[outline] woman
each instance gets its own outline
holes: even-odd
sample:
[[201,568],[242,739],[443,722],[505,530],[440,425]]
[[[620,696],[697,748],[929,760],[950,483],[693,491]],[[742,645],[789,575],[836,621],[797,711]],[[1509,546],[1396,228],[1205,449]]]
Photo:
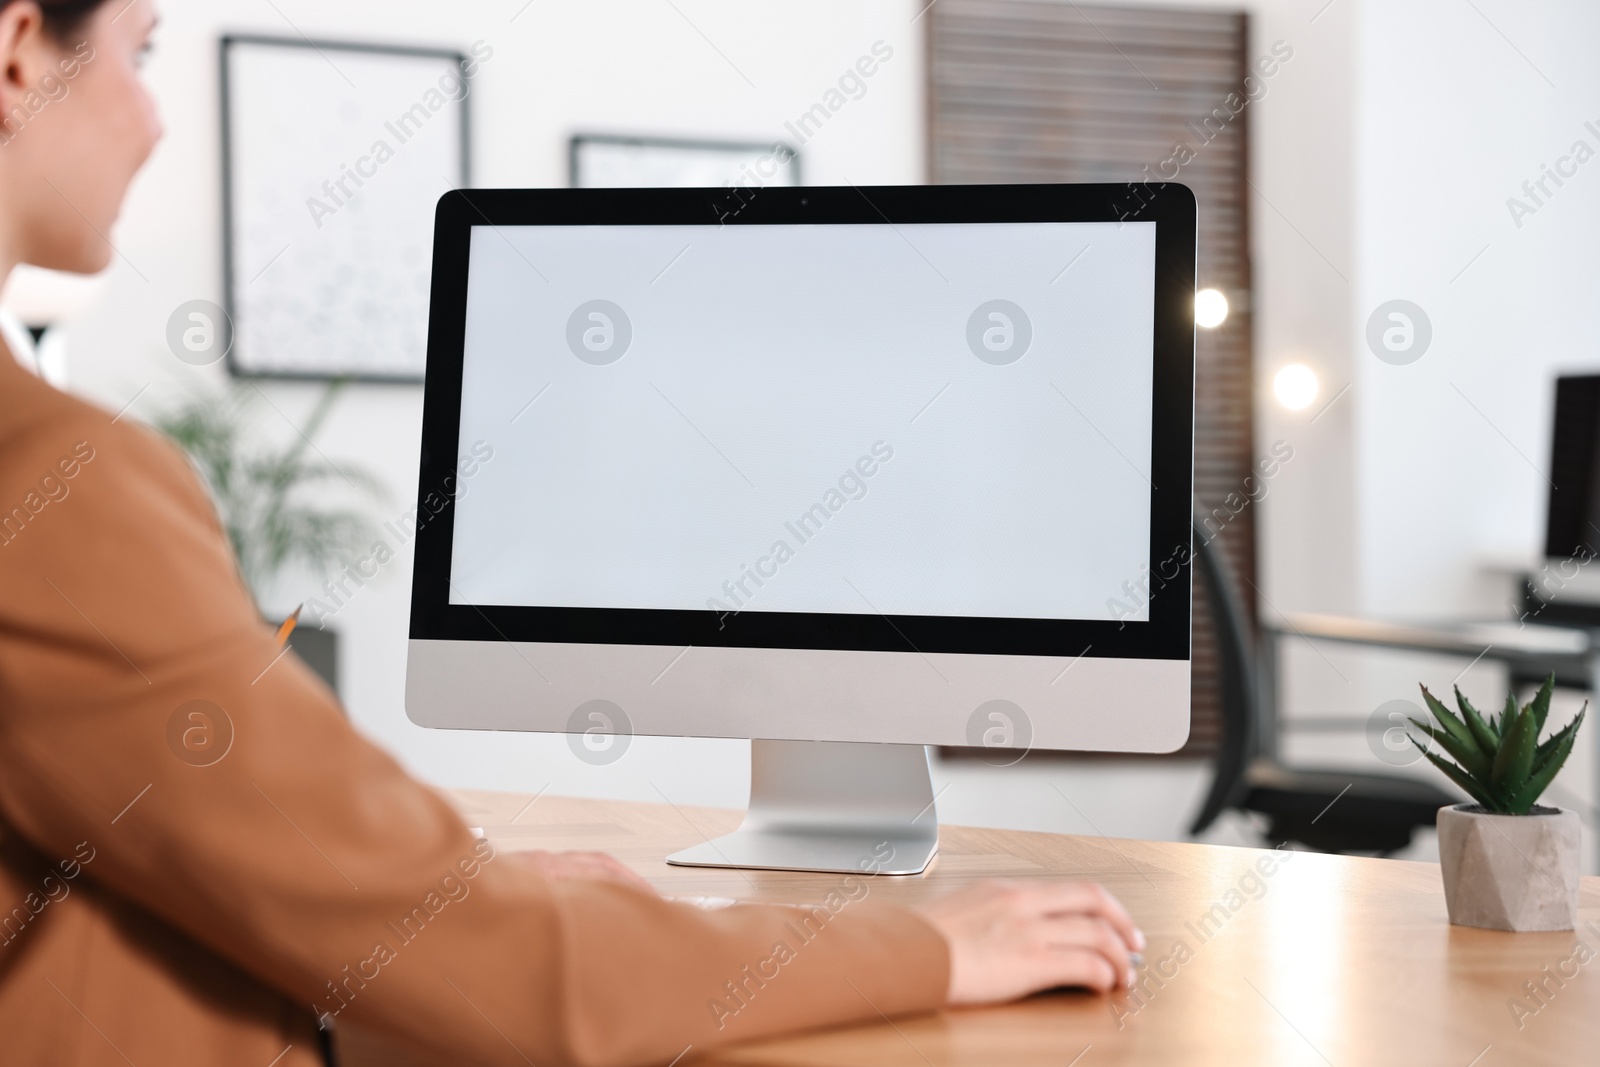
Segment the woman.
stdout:
[[[204,492],[179,453],[148,431],[51,389],[0,351],[0,910],[0,1037],[9,1063],[308,1065],[322,1060],[326,1031],[349,1021],[463,1063],[645,1063],[782,1031],[956,1005],[998,1002],[1061,984],[1105,990],[1129,982],[1130,953],[1144,944],[1124,910],[1098,886],[1051,882],[976,886],[911,911],[869,898],[843,911],[785,962],[782,979],[729,1009],[728,986],[772,953],[797,910],[759,904],[708,912],[663,900],[622,864],[596,854],[494,855],[444,803],[350,729],[328,692],[292,657],[276,664],[273,637],[254,612]],[[162,132],[137,68],[156,19],[150,0],[0,0],[0,281],[20,262],[87,274],[107,267],[114,251],[107,240],[128,186]],[[197,700],[224,710],[234,732],[226,758],[199,767],[178,742]]]

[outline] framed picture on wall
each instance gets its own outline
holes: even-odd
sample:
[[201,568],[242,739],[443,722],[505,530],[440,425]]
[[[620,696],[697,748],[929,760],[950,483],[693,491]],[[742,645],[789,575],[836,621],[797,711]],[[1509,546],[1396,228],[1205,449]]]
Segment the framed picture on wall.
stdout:
[[232,34],[220,40],[223,139],[224,293],[234,335],[228,365],[237,376],[421,382],[424,370],[434,205],[445,191],[469,184],[470,80],[493,50],[476,44],[471,55],[448,50]]
[[798,186],[801,182],[798,151],[784,143],[741,142],[591,134],[573,135],[570,148],[570,185],[575,188],[644,187]]

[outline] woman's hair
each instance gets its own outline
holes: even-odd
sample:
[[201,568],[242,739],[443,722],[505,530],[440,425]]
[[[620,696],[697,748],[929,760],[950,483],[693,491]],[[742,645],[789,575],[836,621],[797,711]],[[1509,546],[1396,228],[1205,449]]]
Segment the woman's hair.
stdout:
[[[81,35],[82,26],[95,11],[103,4],[106,0],[33,0],[42,8],[44,29],[58,41],[64,42]],[[15,0],[0,0],[0,11],[10,5]]]

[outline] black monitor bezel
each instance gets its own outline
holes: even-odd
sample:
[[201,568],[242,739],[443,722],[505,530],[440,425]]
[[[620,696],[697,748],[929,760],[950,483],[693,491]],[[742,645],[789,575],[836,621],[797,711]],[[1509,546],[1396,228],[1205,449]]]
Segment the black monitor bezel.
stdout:
[[[1190,189],[1172,182],[1164,185],[1091,184],[1053,185],[817,187],[746,189],[458,189],[442,196],[436,211],[410,635],[413,640],[739,647],[1184,660],[1190,657],[1190,535],[1193,463],[1196,204]],[[1157,223],[1149,575],[1128,576],[1149,594],[1149,621],[1018,619],[749,611],[723,618],[713,610],[624,609],[451,604],[449,594],[458,457],[465,451],[459,432],[470,240],[474,226],[583,225],[734,225],[1132,221]]]

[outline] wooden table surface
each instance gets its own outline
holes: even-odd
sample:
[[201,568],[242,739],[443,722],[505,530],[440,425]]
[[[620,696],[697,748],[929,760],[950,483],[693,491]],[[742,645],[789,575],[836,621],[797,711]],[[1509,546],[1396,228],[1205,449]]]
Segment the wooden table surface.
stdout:
[[[739,1046],[692,1061],[696,1064],[906,1067],[987,1064],[1099,1067],[1109,1064],[1209,1065],[1471,1067],[1600,1063],[1600,878],[1584,878],[1577,932],[1514,934],[1449,926],[1436,864],[1182,843],[1151,842],[945,826],[939,857],[923,877],[881,878],[871,885],[874,898],[913,901],[983,877],[1068,877],[1098,880],[1124,901],[1150,940],[1139,993],[1054,993],[1001,1008],[957,1011]],[[840,876],[670,867],[663,856],[736,827],[740,812],[611,801],[459,791],[453,795],[462,813],[501,849],[597,849],[619,857],[669,895],[795,902],[818,901]],[[1525,982],[1546,987],[1535,1000]]]

